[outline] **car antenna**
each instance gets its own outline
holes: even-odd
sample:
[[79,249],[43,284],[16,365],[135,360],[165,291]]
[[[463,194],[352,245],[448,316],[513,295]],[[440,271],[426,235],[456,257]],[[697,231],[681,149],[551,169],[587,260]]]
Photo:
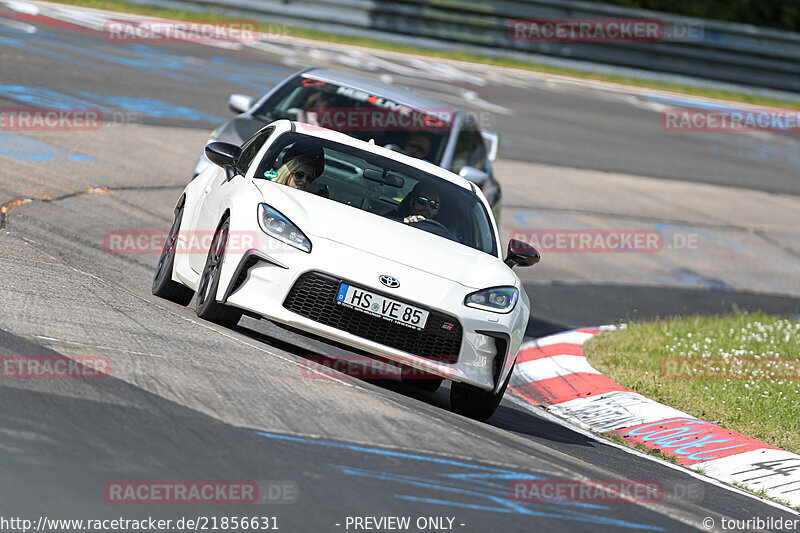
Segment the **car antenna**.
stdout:
[[372,137],[369,141],[369,144],[375,145],[374,137],[373,139]]

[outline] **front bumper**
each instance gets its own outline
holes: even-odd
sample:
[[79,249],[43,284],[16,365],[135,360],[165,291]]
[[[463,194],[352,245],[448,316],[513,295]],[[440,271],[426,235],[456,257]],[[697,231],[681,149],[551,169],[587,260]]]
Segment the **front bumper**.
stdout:
[[[241,255],[227,256],[222,278],[230,281],[220,287],[218,298],[228,304],[276,321],[451,380],[470,384],[485,390],[499,389],[512,367],[527,323],[529,303],[523,291],[515,309],[510,314],[500,314],[469,308],[463,305],[464,296],[476,290],[320,237],[313,238],[314,247],[310,255],[265,236],[261,241],[268,241],[268,249],[251,250]],[[457,320],[461,338],[457,354],[433,353],[446,345],[428,342],[422,356],[367,338],[366,330],[355,328],[345,331],[341,322],[326,321],[310,314],[292,311],[284,304],[301,276],[318,273],[331,279],[340,280],[424,308],[439,316],[449,315]],[[402,292],[379,285],[378,279],[381,274],[390,274],[403,281]]]

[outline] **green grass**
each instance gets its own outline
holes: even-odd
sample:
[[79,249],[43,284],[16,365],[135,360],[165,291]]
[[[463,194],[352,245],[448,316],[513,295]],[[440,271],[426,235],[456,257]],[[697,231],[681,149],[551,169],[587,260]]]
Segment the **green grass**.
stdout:
[[775,497],[769,495],[765,489],[757,490],[752,489],[748,487],[744,484],[739,482],[732,482],[732,485],[736,487],[756,495],[776,502],[791,508],[800,509],[800,506],[793,506],[789,501]]
[[630,323],[624,331],[601,333],[585,345],[585,353],[593,366],[621,384],[654,400],[669,405],[692,415],[796,453],[800,452],[800,376],[800,321],[759,314],[738,313],[729,317],[697,316],[642,323]]
[[[765,106],[795,109],[800,108],[800,97],[796,100],[785,100],[749,94],[695,87],[679,84],[658,82],[613,74],[589,73],[571,69],[501,58],[492,58],[464,50],[458,51],[441,51],[420,47],[396,44],[374,39],[346,36],[288,26],[283,28],[288,36],[311,39],[428,56],[509,67],[532,71],[605,81],[623,84],[671,91],[684,94],[720,99]],[[153,16],[194,21],[211,21],[242,20],[211,12],[201,13],[132,4],[118,0],[52,0],[62,3]],[[275,33],[276,25],[264,23],[261,26],[262,31]]]
[[659,458],[677,465],[678,463],[676,456],[667,454],[658,449],[649,448],[640,443],[633,443],[628,441],[623,437],[617,434],[609,432],[602,433],[603,436],[620,444],[631,446],[649,455]]
[[635,448],[650,455],[654,456],[666,461],[670,462],[674,464],[678,464],[677,456],[669,454],[657,449],[650,448],[640,443],[636,443]]
[[608,432],[604,433],[602,433],[603,436],[607,438],[620,444],[629,444],[619,435],[614,433]]

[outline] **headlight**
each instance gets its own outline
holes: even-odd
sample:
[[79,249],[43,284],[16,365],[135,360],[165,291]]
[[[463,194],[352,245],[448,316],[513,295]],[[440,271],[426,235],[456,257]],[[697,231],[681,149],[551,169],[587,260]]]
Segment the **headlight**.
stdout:
[[519,295],[518,289],[511,287],[497,287],[495,288],[486,289],[470,294],[465,298],[464,303],[467,306],[488,311],[500,313],[509,313],[514,307]]
[[311,244],[309,240],[294,224],[278,211],[264,203],[260,203],[258,210],[258,221],[260,226],[263,231],[271,236],[303,251],[307,252],[311,252]]

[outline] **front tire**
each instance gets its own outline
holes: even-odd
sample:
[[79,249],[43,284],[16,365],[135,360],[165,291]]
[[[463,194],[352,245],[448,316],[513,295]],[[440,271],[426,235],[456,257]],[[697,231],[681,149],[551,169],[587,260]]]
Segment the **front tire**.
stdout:
[[184,206],[182,205],[175,214],[171,229],[161,253],[152,285],[152,294],[157,296],[185,306],[191,301],[193,293],[190,289],[179,283],[172,280],[178,237],[184,210]]
[[493,415],[500,403],[503,397],[513,372],[513,367],[499,392],[495,394],[494,389],[486,391],[470,385],[456,382],[452,382],[451,386],[450,401],[452,410],[457,413],[467,417],[479,420],[487,420]]
[[237,309],[218,303],[216,299],[220,281],[221,269],[223,262],[229,233],[230,223],[226,217],[215,233],[200,280],[195,298],[196,313],[198,317],[228,327],[236,326],[242,316],[243,312]]

